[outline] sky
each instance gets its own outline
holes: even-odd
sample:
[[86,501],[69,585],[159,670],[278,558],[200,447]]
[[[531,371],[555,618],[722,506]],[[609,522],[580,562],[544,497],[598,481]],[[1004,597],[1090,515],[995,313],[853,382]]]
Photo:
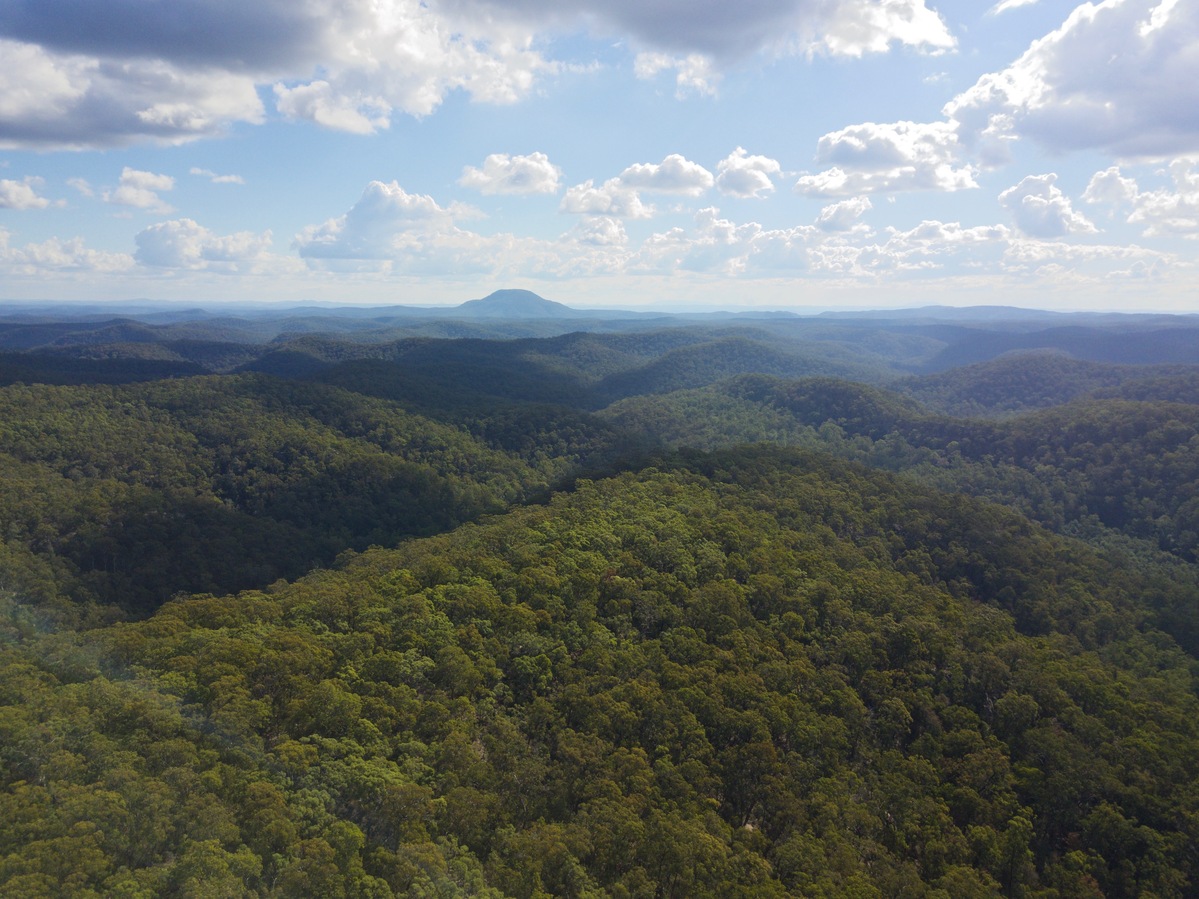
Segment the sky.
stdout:
[[1044,309],[1199,312],[1199,0],[999,0],[564,0],[0,0],[0,300],[453,305],[504,288],[523,288],[578,307],[682,309],[825,309],[997,304]]

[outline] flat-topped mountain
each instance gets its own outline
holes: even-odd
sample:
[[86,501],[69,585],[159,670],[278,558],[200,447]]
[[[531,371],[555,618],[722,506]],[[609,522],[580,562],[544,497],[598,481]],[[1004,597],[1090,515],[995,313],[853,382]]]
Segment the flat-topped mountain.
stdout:
[[457,317],[519,319],[574,318],[588,316],[586,312],[574,309],[561,303],[544,299],[532,291],[520,289],[500,289],[483,298],[468,301],[451,310],[447,310],[446,315]]

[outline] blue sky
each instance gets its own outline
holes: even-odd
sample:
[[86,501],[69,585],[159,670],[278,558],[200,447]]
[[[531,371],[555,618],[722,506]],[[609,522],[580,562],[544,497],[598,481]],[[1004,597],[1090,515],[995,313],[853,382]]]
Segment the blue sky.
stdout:
[[207,0],[0,0],[0,299],[456,304],[502,287],[522,287],[576,306],[823,309],[995,303],[1053,309],[1199,311],[1199,0],[1003,0],[994,4],[913,0]]

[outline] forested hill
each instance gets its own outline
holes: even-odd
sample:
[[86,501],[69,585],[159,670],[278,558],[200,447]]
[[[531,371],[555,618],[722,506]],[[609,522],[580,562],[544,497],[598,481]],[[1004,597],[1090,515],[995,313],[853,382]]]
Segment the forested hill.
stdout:
[[[786,897],[1100,899],[1196,896],[1199,879],[1199,366],[1176,363],[1194,321],[1156,317],[1058,319],[1010,310],[829,317],[578,318],[532,296],[504,296],[534,317],[425,317],[410,310],[302,310],[237,318],[197,312],[0,321],[0,631],[0,897],[91,897]],[[1172,357],[1153,358],[1151,335],[1165,328]],[[1125,332],[1138,335],[1119,357],[1097,358]]]
[[8,895],[169,894],[372,896],[802,896],[1187,895],[1196,881],[1193,759],[1199,747],[1194,661],[1152,624],[1154,588],[1079,545],[1052,537],[1000,508],[916,488],[816,455],[740,450],[577,485],[572,494],[449,534],[345,560],[344,567],[261,593],[175,600],[147,620],[77,635],[38,634],[10,609],[1,681],[6,772],[0,874]]
[[815,448],[917,478],[929,485],[1003,502],[1049,527],[1073,533],[1092,523],[1193,563],[1199,558],[1199,407],[1193,401],[1194,372],[1127,382],[1120,390],[1133,396],[1175,396],[1179,401],[1124,399],[1106,392],[1000,421],[956,418],[938,414],[893,391],[833,379],[786,380],[757,376],[734,379],[705,388],[617,402],[601,413],[613,426],[647,441],[656,440],[668,446],[713,448],[739,444],[748,439]]
[[0,387],[0,507],[6,540],[0,555],[8,588],[62,608],[85,603],[111,604],[142,615],[180,591],[226,591],[261,585],[331,562],[339,552],[441,531],[542,491],[568,469],[602,453],[611,440],[604,427],[564,411],[498,410],[477,434],[407,412],[400,406],[329,386],[289,382],[256,375],[156,381],[120,387]]

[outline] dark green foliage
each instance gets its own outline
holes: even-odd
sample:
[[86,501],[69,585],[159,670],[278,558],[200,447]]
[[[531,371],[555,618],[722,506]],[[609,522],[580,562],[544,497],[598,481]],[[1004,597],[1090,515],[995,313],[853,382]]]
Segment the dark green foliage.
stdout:
[[0,386],[21,383],[57,384],[117,384],[202,374],[206,369],[200,365],[179,359],[131,357],[126,352],[115,358],[91,356],[84,358],[45,353],[0,353]]
[[925,370],[941,371],[986,361],[1007,353],[1043,350],[1055,350],[1081,360],[1128,365],[1173,364],[1199,365],[1199,329],[1185,319],[1170,321],[1166,318],[1159,323],[1166,327],[1154,327],[1150,324],[1138,324],[1113,327],[1109,324],[1068,326],[1035,330],[1017,326],[1009,330],[990,323],[980,328],[955,328],[936,326],[925,331],[936,333],[950,345],[928,362]]
[[[997,422],[951,418],[933,413],[887,390],[834,379],[781,380],[756,375],[732,380],[701,391],[681,391],[663,398],[639,398],[614,405],[604,413],[615,425],[668,446],[719,447],[750,439],[817,447],[869,464],[907,473],[942,488],[979,495],[1009,504],[1055,530],[1088,519],[1193,562],[1199,560],[1199,504],[1199,406],[1192,404],[1111,399],[1083,400]],[[1177,376],[1154,387],[1128,385],[1133,393],[1187,383],[1187,376]]]
[[[1158,399],[1180,402],[1190,401],[1179,395],[1185,382],[1187,396],[1199,396],[1195,389],[1196,375],[1184,367],[1116,365],[1075,359],[1060,353],[1026,352],[1002,356],[991,361],[957,368],[941,373],[896,381],[893,388],[942,413],[963,417],[1001,415],[1064,404],[1091,394],[1139,399]],[[1154,384],[1165,388],[1153,391]]]
[[829,373],[844,375],[861,371],[863,367],[844,360],[829,360],[827,352],[816,356],[804,356],[790,349],[742,336],[732,336],[717,340],[675,349],[656,358],[649,364],[610,375],[599,386],[600,393],[609,401],[629,396],[663,393],[702,386],[739,374],[753,373],[790,377]]
[[[83,361],[76,386],[8,386],[0,391],[0,888],[3,896],[524,897],[1187,897],[1199,890],[1199,638],[1198,409],[1191,370],[1117,369],[1040,356],[900,384],[911,395],[825,376],[783,381],[771,374],[855,374],[876,384],[941,352],[1040,339],[1096,343],[1091,331],[834,321],[770,321],[515,340],[395,339],[399,317],[355,315],[274,320],[99,322],[72,330],[33,323],[0,333]],[[156,364],[245,362],[294,378],[249,374],[136,382]],[[421,325],[464,335],[492,327],[466,319]],[[954,419],[932,409],[1007,415],[1000,420]]]
[[1136,576],[997,507],[920,489],[824,457],[771,450],[663,460],[655,471],[579,483],[571,495],[448,535],[350,558],[343,569],[240,597],[177,599],[146,621],[91,632],[81,641],[33,632],[20,609],[9,610],[3,722],[8,803],[0,877],[33,895],[114,891],[125,882],[165,893],[197,878],[255,895],[766,896],[1189,895],[1196,880],[1193,761],[1199,745],[1195,662],[1144,621]]
[[1151,402],[1155,401],[1176,403],[1199,404],[1199,371],[1191,368],[1180,371],[1155,375],[1149,371],[1143,377],[1125,381],[1120,386],[1095,391],[1094,395],[1096,399],[1115,398]]
[[0,392],[0,517],[14,562],[7,575],[18,594],[115,604],[137,613],[147,612],[178,591],[224,591],[265,584],[332,560],[340,551],[440,531],[488,511],[496,511],[556,475],[553,446],[530,462],[490,449],[462,431],[405,412],[393,405],[324,386],[289,383],[258,376],[161,381],[133,387],[58,388],[13,386]]

